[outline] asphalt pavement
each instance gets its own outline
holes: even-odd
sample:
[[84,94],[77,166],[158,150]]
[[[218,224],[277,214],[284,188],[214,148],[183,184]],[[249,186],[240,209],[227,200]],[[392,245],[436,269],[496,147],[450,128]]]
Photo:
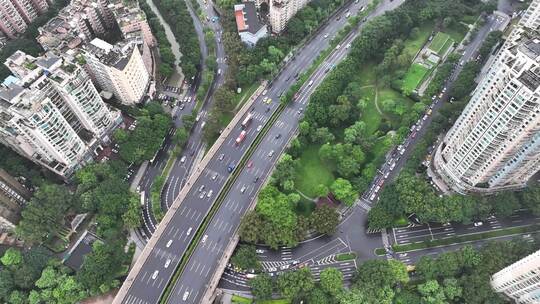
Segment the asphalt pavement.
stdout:
[[[367,213],[378,200],[378,195],[383,187],[397,176],[420,138],[427,132],[427,128],[432,120],[432,115],[427,115],[418,120],[411,128],[411,132],[401,145],[401,149],[395,149],[389,152],[387,160],[379,170],[377,175],[366,192],[351,211],[347,214],[338,227],[338,232],[332,236],[319,237],[304,242],[292,249],[286,249],[291,254],[283,255],[282,250],[272,251],[264,247],[257,247],[265,251],[264,255],[260,256],[266,271],[271,273],[276,270],[270,265],[281,265],[289,263],[293,260],[298,260],[302,263],[307,262],[311,264],[310,259],[305,259],[306,253],[319,256],[324,255],[328,257],[344,251],[340,248],[333,252],[327,250],[326,244],[331,244],[337,240],[344,240],[347,245],[346,251],[353,251],[357,253],[359,262],[380,257],[374,254],[374,249],[384,247],[379,233],[374,234],[367,231]],[[484,26],[480,28],[474,39],[464,49],[461,61],[466,62],[475,59],[481,45],[486,38],[490,31],[499,29],[505,22],[501,18],[489,17]],[[451,86],[461,71],[462,65],[457,64],[451,76],[445,85],[445,91],[439,98],[435,98],[431,108],[434,113],[439,110],[442,105],[450,99]],[[426,229],[414,227],[410,230],[422,230],[424,235],[431,235],[428,231],[432,228],[431,233],[435,235],[440,235],[449,237],[466,231],[469,226],[462,229],[449,226],[435,225]],[[243,290],[243,286],[222,280],[220,286],[229,289]],[[438,248],[429,252],[442,252],[446,249]],[[421,256],[421,252],[416,255]],[[515,221],[513,226],[517,225]]]
[[[199,118],[196,122],[191,132],[182,155],[176,158],[163,188],[161,206],[163,210],[167,210],[180,192],[191,172],[194,164],[198,162],[204,152],[203,131],[205,120],[212,105],[212,97],[216,89],[224,83],[224,76],[228,68],[225,58],[225,52],[221,37],[223,31],[219,20],[213,22],[200,21],[190,1],[186,1],[191,16],[197,33],[201,52],[201,62],[203,66],[209,53],[204,38],[204,22],[206,22],[208,26],[215,34],[217,66],[219,73],[215,73],[214,80],[204,101],[203,106],[199,112]],[[174,126],[166,136],[163,143],[154,160],[149,166],[139,184],[141,192],[144,191],[145,198],[142,212],[144,225],[138,230],[146,242],[156,230],[158,223],[151,212],[150,191],[153,182],[161,173],[166,164],[169,155],[175,147],[173,140],[176,129],[182,126],[182,117],[192,113],[196,105],[196,92],[202,80],[201,70],[192,81],[185,95],[188,101],[184,103],[182,99],[184,107],[181,111],[178,105],[173,108]],[[211,6],[206,5],[202,0],[198,4],[211,19],[215,14]],[[184,161],[179,161],[185,156]]]

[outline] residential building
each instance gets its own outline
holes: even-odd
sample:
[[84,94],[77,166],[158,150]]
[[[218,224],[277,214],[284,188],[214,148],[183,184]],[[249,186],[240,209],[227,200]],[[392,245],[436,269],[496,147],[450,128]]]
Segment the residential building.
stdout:
[[101,148],[101,143],[109,143],[112,130],[122,122],[119,111],[111,110],[102,100],[87,73],[74,59],[67,56],[60,57],[48,52],[43,57],[35,58],[19,51],[8,58],[5,64],[15,76],[14,80],[8,81],[0,90],[0,142],[27,158],[48,169],[64,178],[69,178],[75,170],[92,160],[95,152]]
[[502,293],[509,299],[518,304],[527,304],[540,303],[540,250],[518,261],[494,274],[491,279],[491,285],[496,292]]
[[11,39],[24,32],[29,24],[39,15],[44,13],[49,8],[49,3],[45,0],[0,0],[0,31],[6,36]]
[[269,11],[269,15],[270,23],[273,33],[279,33],[284,30],[288,21],[302,8],[310,1],[307,0],[270,0]]
[[436,170],[448,186],[459,193],[476,192],[487,192],[524,187],[529,178],[540,169],[540,34],[534,30],[527,30],[511,43],[506,43],[500,51],[475,90],[468,104],[447,134],[436,152],[434,164]]
[[18,34],[22,33],[26,30],[27,26],[26,22],[17,10],[16,6],[9,0],[0,0],[0,31],[6,36],[11,39],[15,38]]
[[234,5],[235,12],[235,16],[238,33],[242,41],[249,46],[255,46],[258,40],[267,36],[268,34],[266,26],[260,22],[257,12],[256,6],[254,2],[242,2],[244,3]]
[[31,192],[6,171],[0,168],[0,231],[11,230],[19,222],[21,207],[25,205],[31,198]]
[[113,93],[117,100],[123,104],[132,105],[141,102],[146,95],[150,85],[150,75],[142,57],[140,46],[133,42],[120,43],[114,46],[100,39],[96,38],[84,47],[84,52],[88,67],[92,74],[95,81],[98,83],[102,90]]

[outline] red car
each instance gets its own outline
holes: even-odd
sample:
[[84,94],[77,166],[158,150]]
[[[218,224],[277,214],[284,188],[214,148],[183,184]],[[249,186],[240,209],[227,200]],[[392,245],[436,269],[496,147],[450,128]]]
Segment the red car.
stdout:
[[253,161],[249,161],[247,165],[248,168],[251,168],[253,165]]

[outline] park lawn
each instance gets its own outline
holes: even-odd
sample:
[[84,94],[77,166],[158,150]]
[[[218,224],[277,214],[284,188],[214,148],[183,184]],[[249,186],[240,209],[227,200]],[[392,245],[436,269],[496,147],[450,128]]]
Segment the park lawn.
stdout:
[[375,87],[367,87],[362,89],[362,97],[367,99],[368,103],[366,107],[361,114],[361,119],[366,125],[366,132],[369,134],[373,134],[378,129],[382,119],[381,115],[378,111],[375,104]]
[[408,71],[403,80],[402,87],[402,92],[411,92],[417,88],[424,78],[429,71],[429,69],[418,63],[413,63],[410,67]]
[[333,173],[321,161],[318,155],[319,145],[309,145],[304,148],[302,155],[298,159],[299,163],[297,171],[297,177],[295,181],[296,188],[307,196],[312,198],[316,198],[316,187],[320,184],[324,184],[329,187],[335,179]]
[[374,85],[376,81],[376,77],[375,70],[376,65],[371,63],[367,63],[369,64],[364,64],[362,68],[361,67],[361,72],[357,75],[353,81],[357,82],[362,86],[367,86]]
[[[405,104],[405,108],[408,109],[414,104],[414,101],[411,99],[390,88],[385,88],[378,91],[378,97],[379,107],[381,107],[383,100],[390,99],[395,100],[397,105],[397,103],[401,103]],[[397,115],[392,113],[384,113],[392,127],[392,129],[396,130],[400,127],[399,123],[401,121]]]
[[447,34],[442,32],[438,32],[433,39],[429,47],[431,50],[440,55],[443,48],[447,41],[451,37]]
[[445,34],[446,33],[450,36],[452,40],[459,44],[462,41],[466,34],[468,30],[467,26],[461,23],[455,23],[450,27],[446,29],[445,30]]
[[429,37],[432,31],[434,26],[432,22],[430,22],[425,24],[418,28],[419,30],[418,35],[414,38],[409,38],[404,41],[404,46],[403,53],[409,54],[412,58],[423,46]]
[[449,38],[446,42],[441,49],[439,53],[439,55],[443,56],[447,51],[454,43],[454,40],[451,38]]

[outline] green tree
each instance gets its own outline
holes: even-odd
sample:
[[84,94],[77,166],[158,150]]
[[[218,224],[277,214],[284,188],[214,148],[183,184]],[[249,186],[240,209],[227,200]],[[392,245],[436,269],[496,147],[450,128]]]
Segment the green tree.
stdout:
[[234,266],[244,270],[252,269],[259,270],[261,266],[257,256],[255,246],[251,245],[240,245],[236,250],[235,254],[231,257],[231,262]]
[[319,197],[323,197],[327,196],[329,192],[329,188],[326,185],[322,184],[318,184],[315,191],[318,198]]
[[74,202],[73,198],[68,191],[66,187],[50,184],[52,185],[43,185],[36,191],[28,204],[23,210],[21,214],[21,220],[16,228],[16,234],[21,237],[26,241],[30,243],[40,243],[55,236],[60,230],[64,229],[64,216],[70,208],[74,207]]
[[282,296],[287,298],[294,299],[301,298],[308,294],[314,288],[315,284],[311,273],[309,268],[305,267],[298,270],[287,272],[277,278],[277,286]]
[[131,229],[135,228],[140,227],[142,223],[141,221],[142,215],[141,210],[140,201],[138,197],[134,195],[131,195],[128,202],[128,207],[126,211],[122,216],[122,219],[126,228]]
[[256,299],[262,300],[266,300],[271,298],[273,289],[273,281],[271,277],[266,273],[262,273],[257,276],[249,281],[249,285],[252,293]]
[[334,296],[342,292],[343,288],[343,275],[338,269],[331,267],[324,269],[320,274],[320,284],[323,290],[330,294]]
[[394,217],[385,209],[378,204],[369,210],[368,215],[368,224],[369,228],[374,229],[380,229],[387,228],[392,226],[394,221]]
[[358,195],[353,188],[351,184],[348,180],[341,178],[337,178],[332,184],[330,188],[335,197],[346,205],[351,207],[357,199]]
[[333,208],[327,205],[321,205],[315,209],[315,210],[311,215],[311,219],[313,228],[319,233],[324,234],[333,234],[336,230],[339,223],[339,213]]
[[22,253],[18,249],[11,247],[4,253],[4,254],[0,260],[4,266],[11,266],[18,265],[22,262],[23,258]]

